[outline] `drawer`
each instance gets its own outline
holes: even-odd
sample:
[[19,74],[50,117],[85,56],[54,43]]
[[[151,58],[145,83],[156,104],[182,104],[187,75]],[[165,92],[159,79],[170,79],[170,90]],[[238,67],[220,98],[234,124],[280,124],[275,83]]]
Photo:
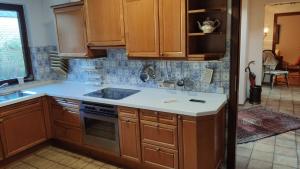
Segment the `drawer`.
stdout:
[[141,110],[140,113],[141,120],[151,121],[153,122],[157,122],[165,124],[173,125],[177,125],[177,116],[178,115],[169,113],[153,111],[149,110]]
[[119,116],[122,117],[132,118],[136,118],[137,120],[138,116],[138,109],[125,107],[118,107]]
[[177,132],[177,126],[167,125],[154,122],[144,121],[142,120],[140,125],[141,127],[141,138],[143,143],[146,143],[164,147],[174,149],[178,149]]
[[56,139],[64,141],[69,142],[80,145],[82,144],[82,132],[80,128],[73,127],[65,125],[59,123],[55,123],[54,128],[54,136]]
[[158,116],[159,122],[160,123],[172,125],[176,125],[177,127],[177,115],[175,114],[166,113],[162,112],[159,112]]
[[54,117],[54,121],[57,121],[65,123],[71,125],[75,127],[80,127],[80,118],[79,113],[75,112],[72,112],[68,110],[63,108],[63,107],[56,105],[54,105],[52,109],[53,117]]
[[158,113],[157,111],[145,110],[140,110],[140,119],[143,120],[149,121],[158,122]]
[[166,169],[178,169],[178,153],[176,150],[172,150],[160,147],[147,144],[142,144],[142,152],[143,162],[154,167]]

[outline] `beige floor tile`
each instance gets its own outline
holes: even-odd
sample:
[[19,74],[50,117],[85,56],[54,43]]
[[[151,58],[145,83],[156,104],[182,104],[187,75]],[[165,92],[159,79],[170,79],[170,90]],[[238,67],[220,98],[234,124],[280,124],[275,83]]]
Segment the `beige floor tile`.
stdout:
[[36,168],[30,165],[26,164],[21,164],[23,165],[19,165],[13,168],[14,169],[36,169]]
[[247,157],[249,158],[251,155],[252,149],[245,148],[243,147],[237,147],[236,154],[240,156]]
[[266,152],[273,153],[274,151],[274,146],[273,145],[269,145],[260,143],[256,143],[254,146],[254,150],[256,150]]
[[285,166],[274,164],[273,169],[297,169],[297,168],[286,166]]
[[15,162],[4,167],[4,169],[12,169],[18,166],[23,165],[25,164],[19,161],[16,162]]
[[249,158],[248,158],[241,156],[237,156],[236,159],[236,169],[247,169],[249,161]]
[[271,162],[267,162],[258,160],[250,160],[249,164],[248,169],[272,169],[272,164]]
[[296,148],[296,144],[295,140],[291,140],[283,139],[276,138],[276,145],[281,146],[292,148]]
[[32,156],[27,157],[24,159],[22,161],[27,164],[31,165],[37,168],[47,169],[55,164],[55,163],[46,159],[39,157],[35,155],[30,155]]
[[272,164],[273,160],[273,153],[264,152],[256,150],[254,152],[253,150],[251,157],[251,161],[252,159],[255,160],[259,160],[267,162],[271,162]]
[[297,168],[297,158],[293,157],[284,156],[275,154],[274,159],[274,164],[277,164],[285,166],[293,167]]
[[99,169],[103,166],[100,166],[94,163],[89,163],[88,165],[83,168],[84,169]]
[[70,167],[74,169],[79,169],[83,168],[89,164],[91,162],[81,159],[77,160],[77,161],[73,163],[68,165],[68,167]]
[[286,156],[293,157],[297,157],[297,153],[296,149],[287,147],[277,146],[275,148],[275,154]]

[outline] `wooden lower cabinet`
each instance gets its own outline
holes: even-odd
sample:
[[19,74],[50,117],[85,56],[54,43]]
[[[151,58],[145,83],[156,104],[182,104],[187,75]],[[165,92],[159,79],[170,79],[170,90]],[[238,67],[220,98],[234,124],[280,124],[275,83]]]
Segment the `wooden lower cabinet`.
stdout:
[[165,148],[148,144],[144,144],[143,142],[142,149],[143,162],[148,165],[159,168],[164,169],[178,169],[178,152],[175,150]]
[[120,140],[121,158],[127,159],[131,161],[141,162],[141,155],[140,136],[140,130],[138,116],[138,110],[136,109],[124,107],[119,107],[119,126]]
[[54,138],[60,140],[68,142],[79,145],[83,144],[82,143],[82,130],[79,128],[74,127],[67,125],[62,124],[58,122],[55,122],[54,125]]
[[140,162],[141,160],[140,143],[139,124],[137,120],[138,119],[131,119],[121,118],[119,121],[120,142],[121,153],[121,157],[130,160]]
[[176,149],[178,148],[177,139],[178,135],[177,134],[177,126],[167,125],[164,124],[141,120],[141,124],[140,126],[141,130],[141,134],[142,142],[155,145],[167,147],[166,148]]
[[42,142],[47,140],[47,137],[45,123],[44,113],[42,104],[41,99],[36,99],[30,101],[5,107],[3,111],[0,110],[1,114],[0,125],[1,141],[3,145],[4,154],[5,158],[12,156],[18,153],[34,146]]

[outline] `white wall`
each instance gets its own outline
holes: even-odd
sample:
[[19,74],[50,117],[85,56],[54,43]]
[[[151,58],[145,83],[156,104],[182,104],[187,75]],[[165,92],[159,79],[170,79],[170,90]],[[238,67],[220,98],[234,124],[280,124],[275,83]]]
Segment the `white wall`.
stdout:
[[51,6],[66,3],[71,1],[69,0],[40,0],[42,1],[42,5],[44,13],[44,21],[43,28],[46,32],[45,37],[46,35],[46,38],[49,43],[49,45],[53,46],[57,46],[57,40],[55,26],[55,21],[53,11],[51,7]]
[[43,15],[44,17],[42,5],[42,0],[0,0],[0,3],[6,3],[13,4],[24,5],[24,10],[26,23],[28,35],[29,42],[29,46],[34,47],[42,46],[46,46],[49,44],[47,39],[46,36],[46,31],[43,27]]
[[[255,60],[256,64],[251,67],[253,72],[256,74],[256,84],[261,86],[262,78],[262,54],[264,43],[264,33],[263,31],[264,27],[265,9],[265,5],[274,3],[285,2],[296,2],[294,1],[300,2],[300,0],[243,0],[242,3],[243,7],[242,8],[242,14],[245,14],[248,9],[248,21],[242,20],[241,27],[242,28],[241,35],[241,42],[240,46],[241,50],[240,61],[240,78],[239,83],[240,87],[239,92],[239,104],[243,104],[246,98],[244,93],[247,93],[247,86],[249,86],[247,75],[244,71],[245,63],[250,61]],[[245,20],[245,15],[241,17]]]
[[266,5],[265,10],[265,16],[264,27],[268,27],[270,31],[264,39],[264,49],[272,49],[273,39],[273,33],[274,19],[274,15],[277,13],[284,13],[295,12],[299,12],[300,10],[300,3],[297,3],[295,4],[274,5]]
[[240,62],[239,89],[239,104],[244,104],[245,101],[247,97],[247,80],[248,76],[245,72],[246,65],[247,67],[248,60],[247,56],[248,50],[247,45],[248,47],[248,40],[247,42],[248,36],[248,25],[249,19],[248,21],[249,15],[249,9],[248,11],[249,1],[247,0],[242,0],[241,13],[241,39],[240,58]]

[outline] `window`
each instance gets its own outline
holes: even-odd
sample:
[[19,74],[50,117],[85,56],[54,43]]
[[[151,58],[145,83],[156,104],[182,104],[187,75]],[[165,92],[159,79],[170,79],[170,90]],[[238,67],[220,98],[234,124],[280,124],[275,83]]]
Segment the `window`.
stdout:
[[19,5],[4,4],[0,3],[0,84],[7,82],[11,84],[16,83],[18,77],[23,77],[27,81],[33,80],[31,63],[28,42],[26,29],[24,16],[23,7]]

